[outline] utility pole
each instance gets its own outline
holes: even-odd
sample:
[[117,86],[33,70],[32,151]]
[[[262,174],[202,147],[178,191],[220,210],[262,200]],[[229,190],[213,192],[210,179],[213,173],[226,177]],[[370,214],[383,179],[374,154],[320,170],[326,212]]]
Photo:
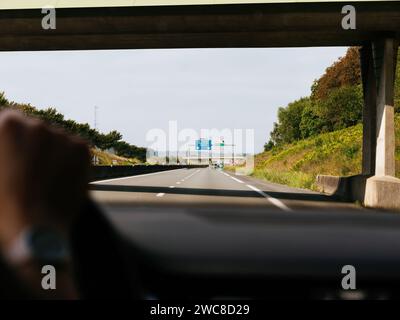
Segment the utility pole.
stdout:
[[98,106],[94,106],[94,129],[98,130],[97,129],[97,124],[98,126],[97,119],[97,111],[99,107]]
[[234,137],[232,137],[232,166],[234,166],[235,165],[234,160],[234,148],[235,146],[234,141]]
[[[94,129],[97,130],[97,114],[98,106],[94,106]],[[98,164],[98,159],[96,155],[94,155],[93,160],[93,161],[95,165]]]

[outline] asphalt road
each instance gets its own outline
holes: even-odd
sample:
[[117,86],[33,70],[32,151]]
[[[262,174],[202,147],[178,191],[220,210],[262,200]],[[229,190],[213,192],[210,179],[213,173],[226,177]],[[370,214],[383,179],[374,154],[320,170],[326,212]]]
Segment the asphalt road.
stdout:
[[200,275],[201,282],[209,276],[224,275],[262,276],[299,274],[313,277],[316,273],[337,274],[344,264],[358,265],[362,263],[374,270],[377,261],[388,261],[398,256],[395,237],[398,232],[394,225],[400,225],[399,216],[365,209],[352,203],[344,203],[322,194],[271,183],[245,176],[237,176],[232,173],[208,168],[196,169],[181,169],[91,183],[92,196],[102,207],[107,217],[122,236],[132,244],[134,261],[138,255],[150,260],[148,266],[154,266],[164,274],[188,275],[189,279]]
[[351,203],[343,203],[325,195],[307,190],[289,187],[272,183],[246,176],[240,176],[233,173],[211,168],[202,168],[200,169],[181,169],[128,177],[93,182],[91,186],[93,198],[105,208],[124,208],[130,210],[137,208],[165,207],[204,208],[230,208],[263,211],[271,210],[285,212],[292,212],[298,210],[317,211],[336,210],[342,209],[359,211],[364,210]]

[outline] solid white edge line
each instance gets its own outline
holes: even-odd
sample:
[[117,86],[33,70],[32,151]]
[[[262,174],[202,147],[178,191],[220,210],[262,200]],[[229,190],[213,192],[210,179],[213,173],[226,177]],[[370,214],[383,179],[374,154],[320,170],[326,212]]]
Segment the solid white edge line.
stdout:
[[247,184],[246,186],[248,187],[254,191],[262,195],[263,196],[274,205],[285,211],[289,212],[293,211],[281,201],[278,199],[274,198],[262,191],[255,187],[251,185]]
[[179,169],[175,169],[162,171],[150,173],[137,175],[130,176],[118,178],[114,178],[105,180],[94,181],[89,183],[90,184],[97,184],[106,182],[110,182],[114,181],[130,179],[131,178],[147,176],[159,174],[165,173],[178,170],[184,170],[180,168]]
[[244,183],[244,182],[232,176],[230,176],[232,179],[240,183]]
[[245,183],[244,182],[226,173],[224,173],[226,176],[231,178],[237,182],[241,183]]

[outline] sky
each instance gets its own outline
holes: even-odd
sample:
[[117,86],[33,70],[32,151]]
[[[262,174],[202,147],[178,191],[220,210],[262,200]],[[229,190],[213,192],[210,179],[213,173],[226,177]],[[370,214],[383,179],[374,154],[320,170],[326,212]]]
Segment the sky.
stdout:
[[[329,65],[345,54],[346,48],[296,48],[274,49],[265,48],[233,49],[121,50],[54,52],[0,52],[0,91],[4,91],[9,100],[27,103],[39,108],[54,107],[68,118],[94,125],[94,110],[97,105],[97,128],[103,132],[117,130],[122,133],[125,141],[139,146],[154,147],[148,136],[160,129],[168,134],[171,121],[176,121],[178,133],[184,129],[192,129],[200,134],[201,130],[217,129],[222,132],[247,129],[254,130],[254,152],[261,152],[277,117],[277,110],[290,102],[310,94],[310,88],[314,80],[321,76]],[[224,143],[230,143],[229,138]]]

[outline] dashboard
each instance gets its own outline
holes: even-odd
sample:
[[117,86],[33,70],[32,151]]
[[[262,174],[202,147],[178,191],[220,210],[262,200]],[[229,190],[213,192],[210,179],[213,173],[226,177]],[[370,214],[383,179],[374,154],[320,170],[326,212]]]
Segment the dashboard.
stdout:
[[[370,211],[366,213],[348,212],[297,212],[284,213],[277,211],[253,210],[249,212],[241,208],[210,209],[204,208],[139,208],[116,207],[102,209],[118,240],[118,249],[112,252],[120,254],[118,274],[127,287],[125,292],[140,299],[258,299],[262,298],[277,299],[386,299],[399,297],[400,267],[400,217],[393,214]],[[346,266],[354,267],[357,287],[352,290],[343,290],[342,280],[346,275],[342,269]],[[105,256],[105,249],[99,252]]]

